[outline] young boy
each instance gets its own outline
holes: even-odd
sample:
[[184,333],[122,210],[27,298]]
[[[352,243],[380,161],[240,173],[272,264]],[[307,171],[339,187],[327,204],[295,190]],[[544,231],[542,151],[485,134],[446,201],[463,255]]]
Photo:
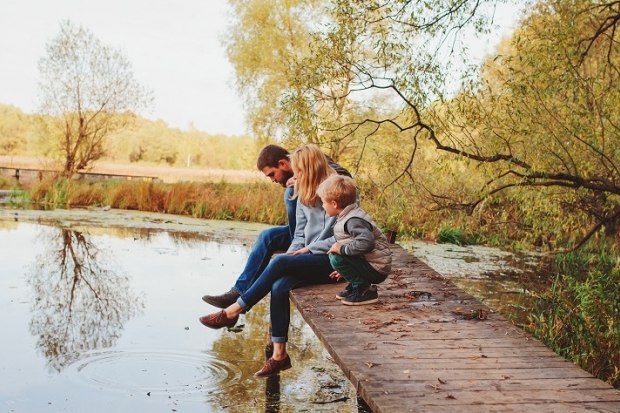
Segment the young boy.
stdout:
[[334,236],[336,240],[328,252],[331,265],[335,271],[330,275],[334,278],[343,278],[350,283],[346,289],[337,294],[336,298],[341,299],[344,305],[363,305],[378,302],[378,293],[375,284],[383,282],[391,270],[392,254],[387,239],[368,214],[358,207],[356,200],[357,190],[354,180],[349,177],[338,175],[332,175],[319,185],[317,192],[323,203],[323,207],[328,216],[337,216],[337,220],[334,226]]

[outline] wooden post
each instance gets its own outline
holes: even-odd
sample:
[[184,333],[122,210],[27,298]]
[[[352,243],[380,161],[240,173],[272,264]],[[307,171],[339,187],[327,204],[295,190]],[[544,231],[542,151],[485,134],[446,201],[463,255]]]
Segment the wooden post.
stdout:
[[387,230],[386,233],[386,237],[387,239],[390,244],[394,244],[396,240],[397,232],[393,230]]

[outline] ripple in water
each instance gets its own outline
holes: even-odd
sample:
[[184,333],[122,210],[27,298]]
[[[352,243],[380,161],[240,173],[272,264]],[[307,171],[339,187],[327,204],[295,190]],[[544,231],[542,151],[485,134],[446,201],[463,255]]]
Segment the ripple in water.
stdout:
[[154,350],[141,351],[137,350],[93,352],[80,359],[67,369],[67,372],[82,383],[100,389],[123,390],[140,393],[146,393],[152,396],[162,395],[178,397],[182,395],[189,396],[216,392],[239,382],[242,375],[241,370],[236,366],[203,353],[158,351]]

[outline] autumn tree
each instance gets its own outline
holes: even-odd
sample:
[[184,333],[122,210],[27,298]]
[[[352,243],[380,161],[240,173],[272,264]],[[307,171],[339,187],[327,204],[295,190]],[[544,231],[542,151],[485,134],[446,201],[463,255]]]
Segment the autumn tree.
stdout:
[[150,92],[140,85],[135,78],[129,61],[122,51],[104,45],[88,30],[66,21],[60,25],[60,33],[46,45],[46,55],[39,61],[40,83],[39,81],[41,122],[44,130],[42,138],[46,142],[49,154],[62,162],[63,175],[70,176],[76,171],[89,168],[93,162],[105,155],[107,150],[107,139],[110,133],[124,127],[130,123],[134,113],[149,106],[152,100]]
[[[232,19],[225,41],[229,59],[234,66],[238,88],[246,104],[247,118],[254,136],[259,138],[285,141],[291,148],[307,142],[319,145],[333,158],[348,165],[351,161],[357,141],[352,137],[345,139],[337,139],[327,130],[332,126],[357,119],[371,107],[364,99],[351,99],[351,87],[355,81],[355,73],[346,61],[339,65],[318,67],[315,63],[330,59],[335,62],[342,55],[362,55],[369,51],[369,45],[360,40],[356,24],[340,25],[338,21],[340,17],[348,20],[346,7],[333,16],[325,9],[332,3],[326,0],[296,1],[232,0],[231,4],[233,9]],[[331,35],[326,38],[323,34],[331,31]]]
[[[321,1],[279,0],[274,1],[260,0],[229,0],[232,10],[231,23],[224,39],[227,55],[235,70],[237,88],[245,104],[247,122],[254,135],[260,139],[273,138],[281,138],[289,134],[286,119],[281,107],[284,94],[294,86],[295,73],[291,71],[294,63],[310,56],[311,29],[309,25],[320,19]],[[306,130],[312,129],[307,125]]]
[[[535,6],[517,31],[484,66],[480,81],[466,88],[442,110],[451,114],[461,127],[435,112],[429,118],[436,135],[430,135],[438,149],[457,154],[484,166],[485,181],[469,199],[444,198],[445,206],[459,206],[471,212],[498,193],[516,190],[535,214],[549,216],[558,232],[570,233],[576,248],[603,228],[607,235],[614,235],[620,222],[620,127],[620,117],[616,109],[620,104],[619,37],[611,30],[603,36],[595,37],[608,18],[594,2],[553,1]],[[526,217],[531,223],[536,219],[525,212]]]
[[[399,185],[411,201],[424,198],[424,208],[461,210],[470,215],[488,206],[499,196],[509,196],[511,204],[531,214],[518,224],[528,227],[550,225],[543,219],[552,214],[556,228],[578,246],[603,227],[612,235],[620,220],[618,134],[618,61],[618,2],[547,0],[530,2],[520,27],[503,50],[482,67],[471,52],[471,45],[491,29],[499,0],[434,0],[430,2],[331,0],[314,28],[327,21],[315,34],[310,55],[297,60],[290,73],[302,74],[286,92],[289,103],[286,121],[301,130],[310,124],[317,135],[330,138],[332,146],[352,140],[360,166],[366,161],[378,165],[378,158],[368,156],[371,148],[388,160],[387,167],[376,166],[366,170],[382,173],[382,185]],[[325,102],[346,98],[368,108],[339,119],[318,109]],[[341,47],[349,35],[359,48]],[[454,184],[440,182],[448,173]],[[349,75],[338,76],[343,67]]]

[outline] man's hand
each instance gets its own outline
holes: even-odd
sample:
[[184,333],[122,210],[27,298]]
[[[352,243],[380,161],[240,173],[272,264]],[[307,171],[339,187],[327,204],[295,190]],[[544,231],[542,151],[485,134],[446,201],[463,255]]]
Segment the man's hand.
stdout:
[[308,247],[305,247],[298,250],[289,253],[292,255],[295,255],[306,254],[310,253],[310,251]]
[[331,247],[328,252],[329,253],[327,254],[332,253],[340,255],[341,245],[340,243],[336,242],[331,246]]
[[343,279],[343,278],[339,273],[338,271],[334,271],[328,276],[331,278],[335,278],[339,281]]

